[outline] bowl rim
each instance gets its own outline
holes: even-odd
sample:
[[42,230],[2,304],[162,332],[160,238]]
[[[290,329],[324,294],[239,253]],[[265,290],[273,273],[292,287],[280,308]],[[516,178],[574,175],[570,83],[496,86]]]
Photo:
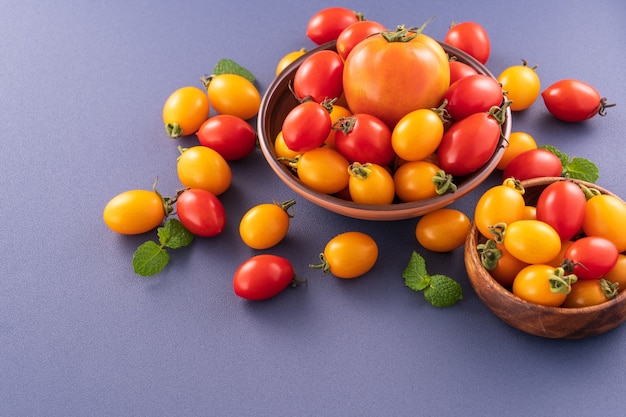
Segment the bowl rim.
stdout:
[[[298,58],[284,69],[271,83],[262,98],[257,121],[257,130],[259,138],[259,145],[266,160],[276,175],[290,188],[310,201],[331,211],[335,211],[350,217],[368,220],[395,220],[413,218],[442,207],[448,206],[471,191],[491,175],[502,157],[512,129],[512,113],[509,107],[505,110],[506,117],[502,127],[501,137],[495,150],[488,161],[478,170],[466,176],[453,194],[445,194],[436,196],[426,200],[411,202],[401,202],[388,205],[374,205],[360,204],[331,195],[322,193],[311,189],[304,185],[291,171],[286,165],[276,160],[274,153],[274,138],[270,134],[271,115],[268,109],[277,102],[289,87],[285,85],[287,80],[291,78],[301,63],[313,53],[323,50],[334,49],[337,41],[331,41],[313,49]],[[482,64],[468,54],[450,45],[437,41],[448,55],[461,58],[479,73],[495,78],[493,74]],[[331,205],[343,210],[337,211],[327,207]]]

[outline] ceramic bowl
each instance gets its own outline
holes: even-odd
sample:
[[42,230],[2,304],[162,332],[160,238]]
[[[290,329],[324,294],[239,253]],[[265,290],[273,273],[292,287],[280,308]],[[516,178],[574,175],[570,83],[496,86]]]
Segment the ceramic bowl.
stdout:
[[[358,204],[336,196],[324,194],[313,190],[303,184],[289,167],[277,160],[274,144],[274,140],[282,128],[282,123],[289,111],[298,104],[289,86],[301,62],[316,51],[327,49],[334,50],[336,42],[331,42],[311,50],[288,66],[271,84],[263,97],[257,119],[259,141],[263,154],[271,168],[280,179],[298,195],[328,210],[350,217],[368,220],[397,220],[417,217],[439,208],[445,207],[467,194],[481,183],[493,172],[501,158],[511,130],[511,111],[507,109],[505,121],[502,126],[502,136],[494,153],[488,162],[480,169],[469,175],[462,177],[455,177],[454,181],[458,188],[455,193],[449,193],[419,202],[397,203],[386,205],[368,205]],[[486,67],[464,52],[442,43],[441,44],[447,54],[469,65],[479,73],[493,76]]]
[[[497,316],[509,325],[527,333],[547,338],[579,339],[602,334],[616,327],[626,320],[626,291],[619,293],[615,298],[596,306],[577,308],[547,307],[528,302],[516,296],[509,290],[500,285],[481,264],[480,257],[476,249],[476,245],[486,241],[473,223],[465,244],[464,254],[466,268],[469,280],[475,292],[481,301]],[[565,179],[549,177],[529,180],[521,182],[525,189],[525,199],[528,204],[535,204],[540,193],[548,184]],[[604,194],[614,194],[596,185],[580,181],[574,181],[597,189]]]

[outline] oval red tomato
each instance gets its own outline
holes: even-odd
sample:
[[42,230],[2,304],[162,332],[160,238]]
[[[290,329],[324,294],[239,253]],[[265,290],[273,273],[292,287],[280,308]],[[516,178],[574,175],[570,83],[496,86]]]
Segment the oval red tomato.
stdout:
[[252,257],[243,262],[237,269],[234,274],[233,281],[233,286],[235,294],[243,298],[250,300],[264,300],[278,295],[294,281],[294,270],[290,262],[286,259],[277,255],[267,254],[260,254]]
[[362,15],[346,8],[340,7],[330,7],[321,10],[312,16],[307,25],[306,32],[306,36],[310,38],[314,43],[320,45],[336,39],[343,30],[352,24],[363,19]]
[[335,51],[329,50],[321,50],[307,57],[300,65],[296,71],[293,81],[293,90],[296,96],[300,101],[309,98],[318,103],[328,100],[339,98],[343,93],[343,83],[342,78],[344,65],[343,61]]
[[225,210],[220,200],[212,193],[203,189],[186,189],[177,197],[176,204],[176,211],[179,219],[183,226],[192,233],[197,236],[206,237],[212,237],[218,235],[223,231],[226,221],[226,217]]
[[284,142],[288,148],[299,153],[314,149],[322,145],[330,133],[332,127],[330,115],[326,108],[319,104],[313,101],[306,101],[299,104],[290,111],[285,118],[282,125],[282,134]]
[[563,168],[560,158],[553,153],[544,149],[539,148],[529,150],[521,153],[511,160],[503,172],[503,178],[514,178],[520,181],[540,177],[561,177]]
[[541,94],[547,109],[552,115],[558,119],[569,122],[577,122],[586,120],[591,118],[598,114],[604,116],[606,108],[615,104],[607,104],[606,98],[602,98],[597,90],[590,85],[582,81],[571,79],[567,79],[558,81],[547,88]]
[[338,151],[351,162],[358,162],[362,164],[368,163],[372,163],[384,166],[390,163],[395,157],[391,139],[392,135],[391,131],[384,122],[374,116],[367,114],[354,114],[354,115],[340,119],[334,128],[340,127],[335,134],[335,146]]
[[564,268],[574,274],[580,279],[598,279],[610,272],[617,262],[619,254],[618,250],[614,243],[604,238],[596,236],[587,236],[574,241],[565,252],[564,257]]
[[459,61],[455,59],[451,59],[449,62],[450,72],[450,85],[459,80],[465,77],[478,74],[476,70],[467,64],[463,62]]
[[470,55],[484,65],[487,61],[490,54],[490,39],[485,29],[479,24],[475,22],[460,22],[462,23],[453,24],[447,32],[444,38],[445,43],[455,47]]
[[442,99],[447,100],[446,109],[453,119],[459,121],[472,114],[482,112],[487,112],[494,106],[501,106],[503,98],[503,91],[501,85],[493,78],[489,76],[481,74],[477,74],[462,78],[451,85],[444,95]]
[[578,185],[570,181],[558,181],[547,186],[541,193],[536,204],[536,218],[552,226],[560,236],[562,241],[569,240],[582,230],[586,208],[586,198],[584,193]]
[[248,155],[254,150],[256,143],[256,133],[253,127],[243,119],[232,115],[224,114],[213,116],[203,123],[196,134],[201,145],[211,148],[218,152],[224,159],[229,161],[241,159]]

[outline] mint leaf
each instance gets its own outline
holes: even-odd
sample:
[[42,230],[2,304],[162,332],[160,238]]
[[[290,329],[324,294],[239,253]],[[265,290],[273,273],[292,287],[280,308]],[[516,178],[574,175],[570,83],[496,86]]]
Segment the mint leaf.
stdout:
[[169,261],[169,254],[159,245],[153,241],[147,241],[138,247],[136,251],[134,252],[132,260],[133,266],[135,273],[144,276],[152,276],[157,274],[166,266]]
[[546,150],[556,155],[560,160],[563,167],[564,167],[569,164],[569,156],[566,154],[560,151],[555,147],[550,145],[543,145],[538,148]]
[[448,276],[438,274],[431,276],[431,284],[424,290],[424,296],[434,307],[448,307],[454,305],[463,298],[462,291],[462,286]]
[[425,261],[423,257],[413,250],[409,263],[402,274],[406,286],[415,291],[420,291],[426,288],[430,283],[430,278],[427,273]]
[[562,171],[562,176],[569,178],[586,181],[594,184],[599,178],[599,170],[596,164],[587,159],[578,157],[570,158],[566,153],[559,151],[556,147],[549,145],[543,145],[539,148],[550,151],[560,159],[563,168]]
[[187,246],[193,242],[194,235],[185,228],[179,220],[175,219],[168,219],[165,224],[157,229],[158,238],[161,245],[172,249],[176,249]]
[[213,70],[213,75],[228,74],[235,74],[243,77],[247,79],[252,83],[254,83],[256,79],[254,75],[248,70],[230,59],[224,58],[220,59]]

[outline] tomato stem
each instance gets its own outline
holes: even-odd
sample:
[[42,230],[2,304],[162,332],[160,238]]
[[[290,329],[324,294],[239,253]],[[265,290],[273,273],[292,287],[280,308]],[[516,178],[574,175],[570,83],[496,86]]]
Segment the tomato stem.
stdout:
[[165,124],[165,128],[167,133],[169,137],[175,139],[181,137],[182,135],[183,130],[178,123],[174,122],[170,123]]
[[494,239],[495,243],[502,244],[504,239],[505,231],[506,233],[507,224],[503,222],[501,222],[488,227],[488,228],[490,232],[494,237]]
[[601,116],[606,116],[606,109],[612,107],[616,106],[616,103],[607,104],[607,98],[602,98],[599,105],[599,109],[598,114]]
[[175,202],[175,200],[170,197],[166,196],[162,196],[160,192],[158,192],[156,187],[157,185],[158,180],[158,176],[157,176],[153,184],[152,189],[155,194],[162,200],[165,216],[166,217],[170,215],[173,211],[173,207]]
[[310,264],[309,267],[315,269],[321,269],[323,273],[328,274],[326,273],[330,273],[330,265],[327,260],[324,254],[325,253],[320,253],[319,257],[321,262],[320,264]]
[[457,188],[456,184],[454,184],[452,175],[446,174],[444,170],[439,170],[436,174],[432,179],[432,181],[435,185],[437,194],[442,195],[446,193],[452,193],[456,192]]
[[600,285],[603,292],[607,299],[611,299],[615,297],[618,293],[619,285],[618,281],[613,283],[603,278],[601,279],[600,280]]
[[497,266],[499,260],[502,256],[502,251],[497,248],[497,243],[493,240],[488,240],[483,244],[478,244],[476,248],[480,256],[482,265],[489,271],[494,270]]
[[522,195],[524,195],[525,191],[524,187],[522,186],[521,181],[514,178],[515,177],[509,177],[511,178],[507,178],[503,181],[503,185],[512,188],[516,191],[520,193]]
[[572,274],[564,275],[567,273],[563,268],[559,267],[555,269],[553,274],[549,276],[550,290],[553,293],[558,293],[569,294],[571,291],[571,287],[578,279],[576,275]]
[[425,29],[428,24],[434,20],[434,16],[433,16],[419,27],[407,29],[405,25],[398,25],[395,31],[380,32],[382,37],[389,42],[409,42],[421,34]]
[[347,168],[350,175],[358,178],[363,180],[369,177],[372,171],[370,163],[361,164],[358,162],[354,162]]
[[294,213],[293,208],[290,213],[289,209],[292,208],[296,204],[296,200],[294,199],[290,199],[280,203],[274,201],[274,204],[278,205],[278,206],[286,212],[289,218],[293,218],[294,217]]
[[582,184],[578,184],[581,189],[583,192],[587,201],[596,196],[601,195],[601,193],[598,189],[594,188],[587,187],[586,185]]
[[332,127],[333,130],[340,130],[346,135],[350,133],[353,130],[357,120],[357,118],[353,116],[349,116],[345,117],[342,117],[335,122]]

